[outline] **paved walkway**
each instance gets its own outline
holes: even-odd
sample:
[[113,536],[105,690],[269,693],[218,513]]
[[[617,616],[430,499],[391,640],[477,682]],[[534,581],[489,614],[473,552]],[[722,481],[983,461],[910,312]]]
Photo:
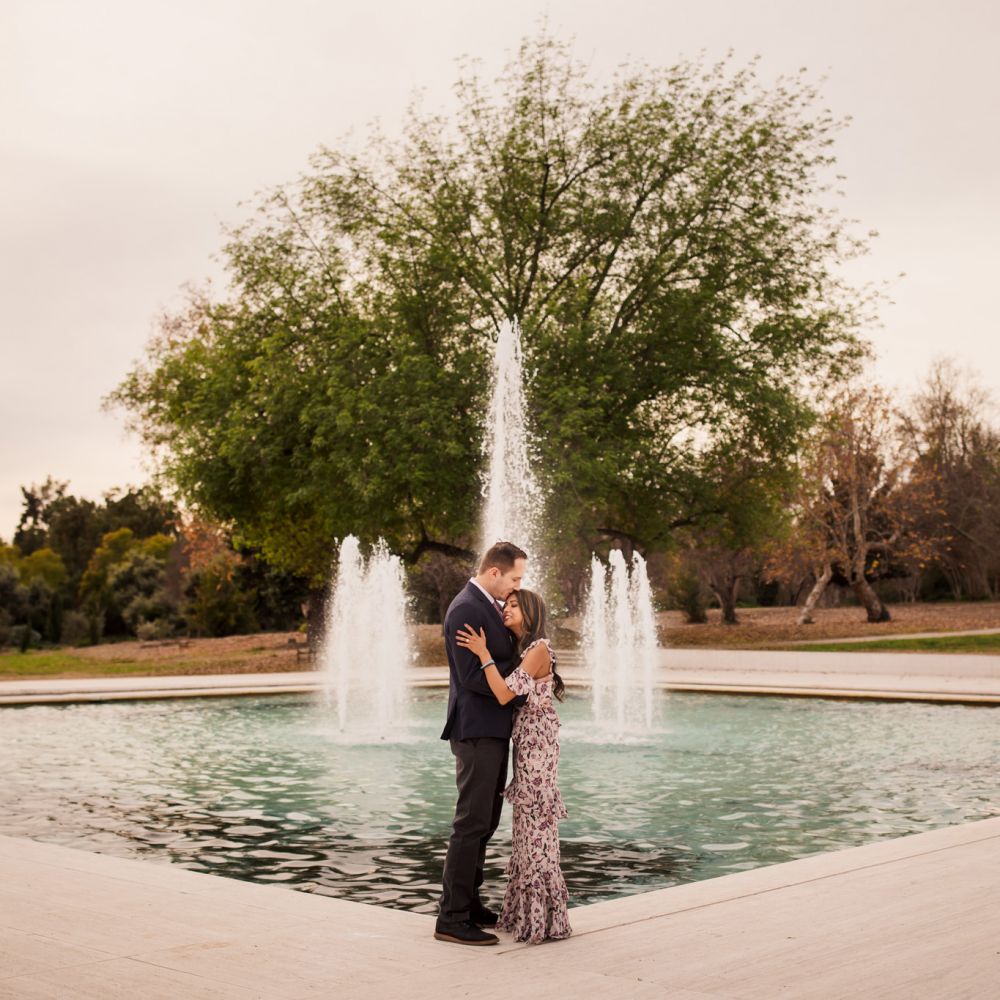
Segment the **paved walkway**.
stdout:
[[142,1000],[303,1000],[320,997],[507,1000],[514,996],[541,998],[673,997],[677,1000],[769,1000],[785,996],[801,1000],[982,1000],[1000,995],[1000,817],[571,910],[575,936],[565,942],[472,949],[433,941],[433,918],[186,871],[166,864],[121,859],[0,836],[0,1000],[50,1000],[58,998]]
[[[731,693],[941,701],[1000,704],[1000,655],[922,654],[909,656],[878,652],[853,653],[669,648],[660,650],[656,685],[667,690]],[[308,672],[76,679],[9,680],[0,682],[0,706],[22,704],[316,692],[322,680],[315,671]],[[590,680],[577,655],[571,651],[560,654],[561,672],[569,686],[587,686]],[[413,668],[410,683],[417,688],[447,686],[446,668]]]
[[992,703],[1000,703],[1000,656],[988,655],[971,657],[960,654],[923,654],[908,656],[885,652],[829,652],[704,650],[672,648],[660,651],[660,675],[663,686],[676,690],[763,694]]

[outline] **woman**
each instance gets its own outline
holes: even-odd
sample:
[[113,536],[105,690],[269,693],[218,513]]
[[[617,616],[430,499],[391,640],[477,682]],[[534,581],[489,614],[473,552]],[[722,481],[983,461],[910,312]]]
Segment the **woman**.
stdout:
[[504,680],[490,656],[483,630],[477,634],[467,625],[457,633],[457,642],[479,656],[487,682],[498,701],[504,705],[518,695],[527,695],[527,702],[515,712],[512,735],[514,750],[514,777],[503,794],[514,805],[512,853],[507,872],[509,879],[498,927],[511,933],[517,941],[538,942],[569,937],[571,930],[567,914],[568,894],[560,866],[558,821],[567,815],[556,783],[559,752],[559,721],[552,698],[562,700],[564,685],[555,668],[555,658],[546,635],[546,608],[540,596],[526,589],[512,593],[504,607],[504,623],[518,639],[519,666]]

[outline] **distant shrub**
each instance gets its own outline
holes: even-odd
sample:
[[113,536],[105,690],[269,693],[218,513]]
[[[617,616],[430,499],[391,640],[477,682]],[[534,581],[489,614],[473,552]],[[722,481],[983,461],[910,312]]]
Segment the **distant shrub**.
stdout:
[[136,627],[136,633],[139,640],[144,641],[151,641],[170,638],[176,634],[177,630],[175,622],[167,617],[153,620],[144,621]]
[[62,643],[66,645],[82,645],[88,641],[89,635],[89,620],[86,615],[78,611],[71,610],[64,612],[62,620]]
[[257,626],[253,605],[253,595],[242,591],[238,584],[239,556],[222,551],[207,561],[188,578],[183,609],[184,618],[192,634],[203,636],[222,636],[252,632]]
[[703,624],[707,622],[707,595],[703,584],[697,572],[692,569],[684,569],[675,576],[670,589],[672,600],[676,608],[684,612],[687,623],[692,624]]
[[9,641],[12,646],[16,646],[21,652],[25,652],[34,646],[37,646],[41,641],[42,635],[26,624],[21,624],[10,629]]

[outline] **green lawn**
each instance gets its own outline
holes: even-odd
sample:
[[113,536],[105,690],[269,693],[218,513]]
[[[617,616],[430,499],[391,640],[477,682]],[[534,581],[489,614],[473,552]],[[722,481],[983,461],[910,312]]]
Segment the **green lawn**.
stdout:
[[124,642],[113,659],[94,658],[84,651],[70,648],[31,650],[25,653],[13,652],[0,654],[0,680],[33,677],[113,677],[127,675],[198,675],[288,669],[287,657],[276,663],[274,647],[260,646],[247,650],[191,651],[186,655],[172,655],[164,659],[147,657],[137,651],[135,656]]
[[112,677],[126,675],[183,675],[227,672],[237,665],[249,672],[253,672],[252,657],[245,654],[232,654],[222,657],[195,657],[162,661],[123,658],[110,661],[94,659],[76,655],[71,651],[56,650],[52,651],[35,651],[0,654],[0,680],[27,677],[61,676],[68,677]]
[[[102,662],[84,658],[67,651],[56,650],[52,651],[30,651],[23,653],[17,652],[0,654],[0,678],[59,675],[68,676],[113,676],[141,672],[157,672],[156,665],[129,660]],[[176,664],[170,664],[169,669],[162,672],[171,672],[176,669]]]
[[1000,653],[1000,633],[995,634],[947,636],[928,638],[894,639],[874,640],[862,642],[834,642],[789,646],[782,648],[800,651],[849,652],[880,651],[912,651],[954,653]]

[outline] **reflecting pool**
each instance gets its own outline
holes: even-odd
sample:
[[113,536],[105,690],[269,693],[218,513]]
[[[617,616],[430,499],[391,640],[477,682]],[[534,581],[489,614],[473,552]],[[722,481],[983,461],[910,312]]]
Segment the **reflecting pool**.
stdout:
[[[409,731],[359,745],[340,741],[329,709],[305,697],[233,698],[11,708],[0,711],[0,833],[129,857],[168,861],[190,869],[423,912],[433,912],[454,801],[453,758],[438,737],[444,716],[444,692],[415,693]],[[625,744],[599,743],[592,732],[589,700],[571,693],[562,710],[561,788],[571,817],[561,825],[564,870],[574,906],[1000,814],[997,775],[1000,771],[1000,709],[992,707],[683,694],[660,695],[660,729],[646,741]],[[508,810],[488,856],[497,902],[511,833]]]

